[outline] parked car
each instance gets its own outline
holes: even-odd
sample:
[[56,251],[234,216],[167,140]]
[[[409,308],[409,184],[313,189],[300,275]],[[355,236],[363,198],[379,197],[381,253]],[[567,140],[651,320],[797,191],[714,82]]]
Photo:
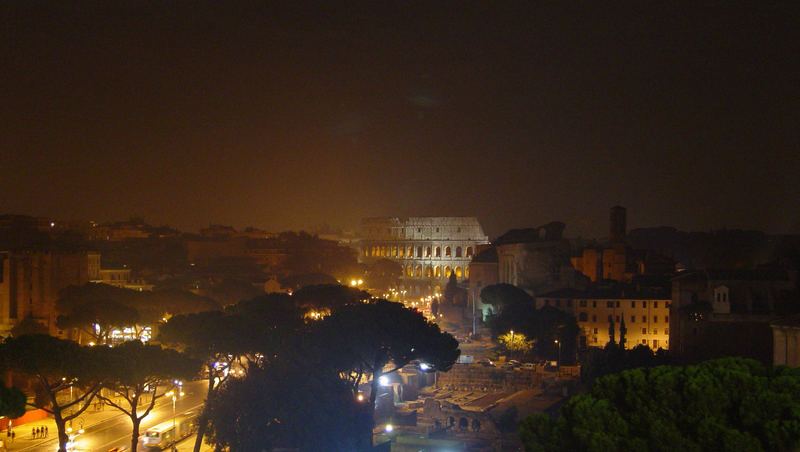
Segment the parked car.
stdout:
[[536,364],[534,363],[527,362],[522,364],[522,368],[526,370],[535,370],[536,366]]

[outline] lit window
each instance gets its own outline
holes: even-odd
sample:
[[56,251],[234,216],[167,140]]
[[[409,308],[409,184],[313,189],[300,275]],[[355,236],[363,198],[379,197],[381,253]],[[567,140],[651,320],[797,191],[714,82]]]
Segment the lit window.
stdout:
[[647,330],[646,328],[642,328],[642,334],[647,334]]
[[654,328],[652,334],[656,335],[657,333],[658,335],[658,329],[656,328]]
[[642,339],[642,341],[641,341],[643,345],[647,345],[647,341],[646,339]]
[[669,316],[665,316],[665,323],[669,323]]

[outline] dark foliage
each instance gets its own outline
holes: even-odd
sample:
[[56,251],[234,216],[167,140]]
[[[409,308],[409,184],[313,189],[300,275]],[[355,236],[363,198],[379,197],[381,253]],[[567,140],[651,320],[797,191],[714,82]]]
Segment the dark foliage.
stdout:
[[597,379],[590,393],[572,397],[562,409],[559,417],[555,419],[545,415],[535,415],[524,420],[520,428],[520,435],[527,451],[690,451],[723,450],[727,451],[796,450],[800,445],[800,370],[785,368],[766,368],[754,360],[727,358],[684,367],[670,366],[630,370]]

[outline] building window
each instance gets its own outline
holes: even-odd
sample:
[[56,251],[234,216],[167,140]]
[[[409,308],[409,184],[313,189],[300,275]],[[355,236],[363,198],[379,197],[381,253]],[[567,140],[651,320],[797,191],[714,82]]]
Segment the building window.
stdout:
[[[430,257],[431,255],[431,247],[426,247],[426,252],[425,257]],[[438,250],[438,247],[437,248]]]
[[592,307],[595,308],[597,307],[597,303],[596,300],[593,300],[592,303]]
[[440,230],[437,226],[436,231],[437,233],[441,231]]
[[597,337],[593,337],[593,338],[592,342],[594,343],[598,343],[598,341]]
[[646,316],[642,316],[642,321],[643,323],[647,323],[647,318]]
[[647,334],[647,330],[646,328],[642,328],[642,334]]
[[580,300],[579,302],[579,306],[583,308],[585,308],[587,305],[586,300]]
[[654,349],[658,349],[659,347],[659,340],[653,340],[653,347]]
[[446,248],[445,246],[445,256],[447,257],[451,257],[451,247],[447,246]]
[[656,328],[654,328],[652,332],[652,334],[657,335],[658,333],[658,329]]
[[466,250],[466,257],[472,257],[473,253],[473,248],[471,247],[467,247]]
[[642,339],[642,341],[641,341],[643,345],[647,345],[647,341],[646,339]]
[[393,257],[397,257],[398,255],[398,248],[397,246],[393,246],[392,249],[392,255]]
[[656,301],[653,302],[653,307],[657,309],[658,307],[658,302]]
[[614,305],[613,301],[607,301],[607,308],[613,308],[614,306]]
[[653,322],[656,323],[658,322],[658,317],[656,316],[653,317]]
[[635,308],[636,306],[636,301],[634,300],[635,301],[631,301],[631,308]]
[[665,316],[665,323],[669,323],[669,316]]
[[419,246],[417,248],[417,257],[423,257],[423,247]]
[[592,322],[597,322],[597,317],[596,315],[592,315]]
[[594,334],[598,334],[598,328],[594,328],[593,331]]
[[668,335],[669,335],[669,328],[666,328],[665,330],[665,334]]
[[462,248],[460,247],[456,247],[455,256],[459,258],[462,257]]
[[584,312],[580,312],[579,315],[579,321],[584,322],[586,322],[588,319],[588,315]]
[[616,308],[620,308],[620,301],[617,300],[615,304]]
[[630,317],[630,321],[631,323],[635,323],[635,316],[633,315],[631,316]]
[[642,306],[643,308],[647,308],[647,303],[646,301],[642,301]]

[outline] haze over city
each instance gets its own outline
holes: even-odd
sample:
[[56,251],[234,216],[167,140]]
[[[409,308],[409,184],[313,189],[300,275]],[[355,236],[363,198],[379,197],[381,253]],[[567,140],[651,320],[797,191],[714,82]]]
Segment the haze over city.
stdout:
[[273,230],[306,229],[324,223],[353,230],[364,216],[475,215],[493,237],[512,227],[564,220],[569,235],[601,236],[607,207],[618,203],[631,209],[630,227],[670,225],[686,230],[740,228],[782,232],[799,232],[798,92],[796,47],[798,14],[791,3],[747,5],[615,5],[584,3],[568,5],[395,4],[307,7],[237,2],[235,8],[215,2],[175,3],[7,2],[3,6],[0,125],[0,211],[106,222],[140,215],[152,222],[194,231],[213,222]]

